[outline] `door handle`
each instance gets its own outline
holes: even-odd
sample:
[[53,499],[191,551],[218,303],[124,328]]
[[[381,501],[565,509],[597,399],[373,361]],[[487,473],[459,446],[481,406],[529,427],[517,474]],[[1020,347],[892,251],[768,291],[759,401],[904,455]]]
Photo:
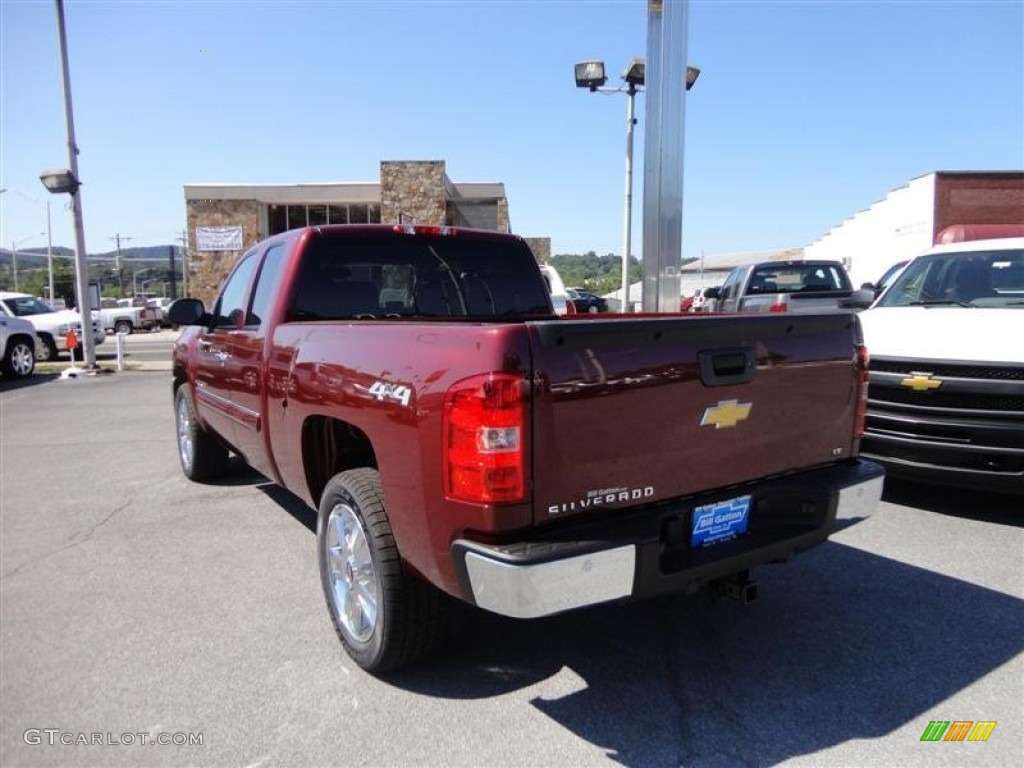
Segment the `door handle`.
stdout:
[[749,347],[703,350],[698,353],[698,360],[701,380],[704,385],[709,387],[748,383],[753,379],[756,368],[756,361],[753,348]]

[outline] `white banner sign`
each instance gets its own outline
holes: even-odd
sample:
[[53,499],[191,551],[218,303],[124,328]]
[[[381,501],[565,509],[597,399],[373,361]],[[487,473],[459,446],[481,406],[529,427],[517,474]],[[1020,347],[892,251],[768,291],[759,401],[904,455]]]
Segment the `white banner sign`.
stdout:
[[239,250],[243,248],[242,226],[222,226],[220,227],[196,227],[196,247],[198,251],[216,251]]

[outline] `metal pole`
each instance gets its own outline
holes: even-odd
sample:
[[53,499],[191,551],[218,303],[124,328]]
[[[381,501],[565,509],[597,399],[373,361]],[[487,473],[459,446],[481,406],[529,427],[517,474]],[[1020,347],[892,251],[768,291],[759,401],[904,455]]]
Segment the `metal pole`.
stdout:
[[631,241],[632,202],[633,176],[633,146],[634,128],[636,121],[634,116],[636,87],[635,83],[629,83],[627,103],[626,161],[625,178],[625,192],[622,279],[622,289],[623,295],[621,311],[625,313],[632,312],[632,304],[630,300],[630,281],[629,276]]
[[48,288],[49,294],[48,298],[51,303],[54,301],[54,283],[52,253],[52,233],[50,211],[50,202],[47,198],[46,202],[47,232],[47,253],[48,275]]
[[678,312],[680,297],[680,272],[682,248],[683,174],[683,142],[686,84],[686,43],[689,0],[648,0],[648,24],[645,81],[645,119],[643,247],[643,307],[645,311]]
[[[75,263],[76,267],[76,299],[81,322],[83,354],[85,367],[89,369],[97,368],[88,285],[87,261],[80,188],[71,193],[72,213],[75,227],[76,245]],[[80,182],[77,160],[78,150],[75,139],[70,79],[64,16],[63,0],[55,0],[56,7],[61,61],[70,172]]]
[[13,275],[14,291],[18,293],[18,280],[17,257],[17,242],[12,241],[12,261]]

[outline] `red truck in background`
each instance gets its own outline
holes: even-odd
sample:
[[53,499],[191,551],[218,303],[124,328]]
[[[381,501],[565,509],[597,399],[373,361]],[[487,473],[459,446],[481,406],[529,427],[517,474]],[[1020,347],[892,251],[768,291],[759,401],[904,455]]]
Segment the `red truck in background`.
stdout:
[[180,299],[169,308],[170,322],[187,327],[173,348],[173,385],[179,458],[184,473],[193,480],[213,479],[224,470],[229,450],[318,510],[317,545],[322,585],[332,622],[349,655],[364,669],[381,672],[414,662],[442,642],[449,597],[513,618],[539,617],[600,603],[710,587],[748,602],[757,595],[750,568],[786,559],[827,539],[838,516],[868,516],[881,497],[882,469],[857,457],[865,410],[867,359],[856,316],[847,313],[793,316],[603,315],[557,317],[534,257],[523,239],[512,235],[441,227],[349,225],[294,229],[260,243],[241,256],[209,312],[197,299]]

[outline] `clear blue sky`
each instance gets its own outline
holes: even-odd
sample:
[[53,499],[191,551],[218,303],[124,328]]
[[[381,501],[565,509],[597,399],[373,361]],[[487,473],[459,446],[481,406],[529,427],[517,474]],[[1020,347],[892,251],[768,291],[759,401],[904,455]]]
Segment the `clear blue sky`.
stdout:
[[[132,237],[129,246],[172,243],[185,225],[183,184],[198,182],[259,183],[378,181],[381,159],[444,159],[452,181],[504,181],[513,230],[527,236],[550,236],[554,252],[621,252],[626,99],[575,89],[572,70],[575,61],[601,57],[616,76],[631,57],[646,55],[645,0],[423,0],[127,2],[67,0],[66,16],[88,252],[110,251],[114,234]],[[690,4],[687,59],[703,71],[687,102],[683,240],[685,256],[805,245],[894,187],[934,170],[1024,169],[1024,1],[742,2],[695,0]],[[0,0],[0,185],[42,199],[48,195],[37,179],[43,169],[68,166],[54,4],[49,0]],[[42,207],[9,192],[0,196],[0,245],[44,246]],[[640,254],[644,97],[639,98],[636,149],[634,253]],[[72,224],[62,197],[52,197],[54,243],[73,246]]]

